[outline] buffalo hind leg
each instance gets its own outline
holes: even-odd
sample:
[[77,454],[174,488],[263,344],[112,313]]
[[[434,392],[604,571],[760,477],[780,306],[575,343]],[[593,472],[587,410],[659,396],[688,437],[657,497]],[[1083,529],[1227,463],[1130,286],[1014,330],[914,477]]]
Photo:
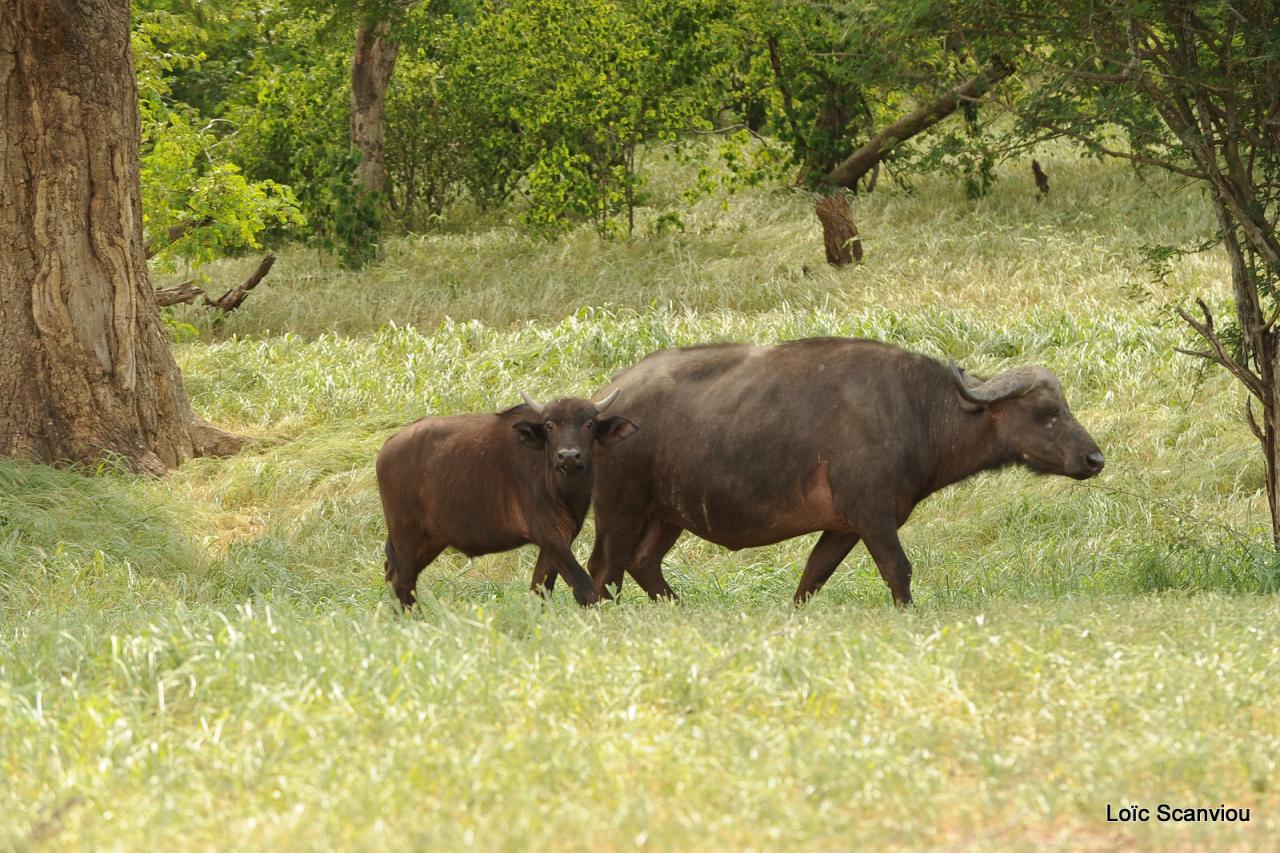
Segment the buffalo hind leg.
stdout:
[[628,570],[639,586],[653,599],[676,599],[676,594],[666,581],[661,568],[662,559],[670,549],[683,531],[681,527],[654,519],[649,523],[637,547]]
[[602,523],[600,512],[597,507],[596,520],[596,537],[591,556],[588,561],[588,568],[595,590],[601,598],[611,600],[620,589],[624,578],[625,569],[638,545],[643,529],[632,525],[631,516],[620,516],[620,523]]
[[398,549],[389,537],[387,547],[387,555],[388,559],[385,573],[402,607],[407,608],[412,606],[416,599],[415,591],[418,578],[423,569],[428,565],[443,551],[445,546],[428,541],[421,542],[411,554],[405,552],[410,550],[402,544]]
[[896,526],[890,523],[878,526],[863,533],[863,539],[882,577],[889,587],[895,603],[902,608],[913,604],[910,588],[912,573],[912,566],[901,545]]
[[809,555],[793,600],[798,604],[803,603],[820,590],[839,565],[857,543],[859,539],[857,534],[825,531]]

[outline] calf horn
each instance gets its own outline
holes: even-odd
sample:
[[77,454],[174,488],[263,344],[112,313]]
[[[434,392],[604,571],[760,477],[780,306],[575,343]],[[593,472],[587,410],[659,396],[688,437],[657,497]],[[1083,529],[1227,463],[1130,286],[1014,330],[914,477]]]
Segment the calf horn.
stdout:
[[1030,366],[1012,368],[972,388],[966,384],[960,370],[953,361],[949,361],[949,367],[961,397],[968,402],[978,405],[986,405],[1026,393],[1042,378],[1041,369]]
[[620,389],[615,388],[613,391],[600,401],[593,403],[597,411],[597,414],[601,413],[611,405],[619,394]]
[[524,392],[520,390],[520,395],[524,401],[536,414],[541,415],[543,411],[544,405],[532,398]]

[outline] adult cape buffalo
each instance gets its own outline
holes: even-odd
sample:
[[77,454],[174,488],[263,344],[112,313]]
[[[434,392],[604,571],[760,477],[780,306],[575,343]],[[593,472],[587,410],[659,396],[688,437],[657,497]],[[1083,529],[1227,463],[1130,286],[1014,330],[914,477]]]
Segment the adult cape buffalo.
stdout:
[[899,605],[909,604],[912,567],[896,533],[918,503],[933,492],[981,471],[1017,462],[1035,471],[1086,479],[1102,471],[1104,458],[1095,442],[1071,413],[1055,375],[1041,367],[1017,367],[983,382],[925,356],[869,340],[820,338],[794,341],[770,347],[733,344],[662,350],[615,376],[606,389],[621,392],[620,414],[646,426],[638,437],[598,454],[594,496],[597,540],[588,566],[597,592],[607,596],[628,571],[651,597],[674,596],[661,571],[661,560],[683,530],[733,550],[765,545],[816,531],[823,531],[805,566],[795,597],[799,603],[818,591],[861,538]]

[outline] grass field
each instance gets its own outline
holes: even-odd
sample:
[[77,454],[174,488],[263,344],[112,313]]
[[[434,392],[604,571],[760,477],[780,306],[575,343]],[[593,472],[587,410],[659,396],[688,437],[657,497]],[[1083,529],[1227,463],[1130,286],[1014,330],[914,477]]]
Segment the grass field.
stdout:
[[[1142,265],[1141,245],[1195,243],[1211,234],[1206,200],[1170,180],[1052,152],[1043,156],[1055,193],[1041,204],[1021,163],[982,201],[967,201],[953,179],[921,179],[911,194],[890,187],[855,202],[867,263],[839,273],[825,266],[810,205],[802,196],[759,191],[682,210],[684,232],[606,243],[584,229],[547,242],[495,216],[457,215],[433,235],[392,241],[384,262],[361,273],[344,272],[309,249],[290,249],[245,306],[217,327],[196,311],[177,351],[197,411],[256,440],[237,458],[194,461],[160,482],[103,468],[90,476],[0,461],[0,846],[115,849],[482,848],[848,849],[866,844],[978,848],[1265,847],[1280,833],[1280,560],[1270,551],[1261,459],[1240,417],[1241,395],[1227,378],[1171,351],[1184,337],[1167,306],[1195,294],[1225,307],[1225,261],[1215,253],[1185,258],[1158,284]],[[789,604],[811,537],[737,554],[685,537],[665,564],[680,603],[651,604],[630,584],[619,602],[584,612],[561,588],[549,604],[528,595],[532,549],[472,561],[447,553],[422,575],[417,614],[397,615],[381,577],[382,524],[371,460],[392,430],[425,413],[494,409],[516,403],[518,394],[585,393],[654,348],[710,340],[771,341],[814,334],[866,335],[957,360],[975,372],[1040,362],[1057,372],[1078,415],[1109,456],[1105,474],[1084,484],[1011,470],[978,477],[929,499],[904,530],[918,607],[900,614],[861,547],[808,607]],[[1107,824],[1105,807],[1132,803],[1250,807],[1249,824]],[[678,168],[655,172],[649,222],[679,193]],[[249,260],[207,268],[213,288],[242,276]],[[575,548],[584,559],[593,537],[589,525]]]

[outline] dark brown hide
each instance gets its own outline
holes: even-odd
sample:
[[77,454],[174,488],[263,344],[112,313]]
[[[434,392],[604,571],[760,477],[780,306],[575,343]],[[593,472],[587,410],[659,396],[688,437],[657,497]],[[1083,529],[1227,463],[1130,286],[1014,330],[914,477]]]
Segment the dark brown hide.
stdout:
[[[859,539],[864,541],[898,604],[909,604],[911,567],[896,534],[918,503],[932,492],[986,469],[1019,462],[1042,472],[1085,478],[1098,473],[1104,462],[1096,444],[1071,414],[1056,378],[1044,368],[1018,369],[987,381],[963,378],[930,358],[872,341],[830,338],[794,341],[777,346],[725,345],[659,351],[616,377],[607,388],[621,391],[618,412],[646,425],[643,435],[598,455],[595,489],[596,541],[589,565],[596,588],[604,596],[629,572],[652,597],[673,595],[661,572],[661,559],[683,530],[732,549],[761,546],[816,531],[823,532],[806,565],[795,597],[799,602],[818,590]],[[990,399],[1001,388],[1013,396]],[[961,381],[973,389],[961,396]]]
[[598,418],[597,404],[581,399],[558,399],[536,409],[524,404],[496,414],[468,414],[422,419],[392,436],[380,451],[375,468],[388,532],[385,574],[403,606],[412,605],[418,574],[448,546],[472,557],[509,550],[531,542],[540,548],[532,586],[550,591],[558,571],[584,606],[599,600],[590,578],[572,554],[571,544],[579,532],[590,503],[595,445],[617,442],[638,431],[625,417]]

